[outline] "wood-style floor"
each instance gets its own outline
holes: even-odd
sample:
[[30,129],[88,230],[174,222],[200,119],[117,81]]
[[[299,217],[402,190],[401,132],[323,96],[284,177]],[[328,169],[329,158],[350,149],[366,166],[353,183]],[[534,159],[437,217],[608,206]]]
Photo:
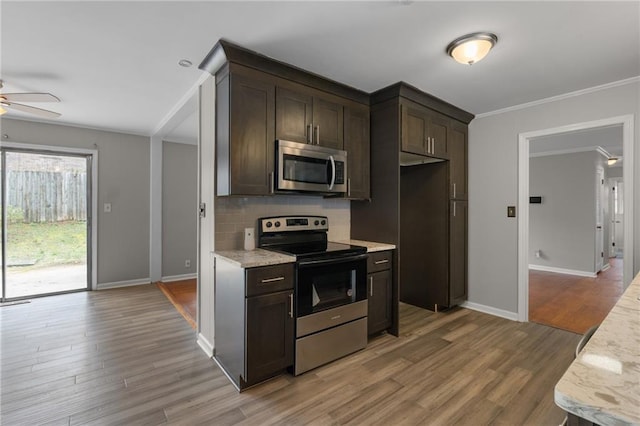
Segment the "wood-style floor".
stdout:
[[284,375],[239,394],[223,374],[195,343],[196,335],[155,285],[36,298],[30,304],[0,307],[1,346],[0,424],[23,424],[134,424],[291,425],[374,425],[484,425],[558,425],[564,414],[553,402],[553,387],[570,363],[579,335],[532,323],[519,323],[465,309],[434,313],[405,305],[401,305],[401,338],[385,335],[372,340],[365,350],[296,377]]
[[164,294],[194,330],[197,326],[196,322],[197,308],[197,279],[190,279],[188,280],[184,280],[166,283],[158,282],[157,286]]
[[563,274],[529,270],[529,320],[541,324],[548,325],[581,334],[585,333],[590,327],[601,323],[623,293],[622,278],[622,259],[610,258],[611,267],[605,271],[601,272],[594,278],[589,278]]

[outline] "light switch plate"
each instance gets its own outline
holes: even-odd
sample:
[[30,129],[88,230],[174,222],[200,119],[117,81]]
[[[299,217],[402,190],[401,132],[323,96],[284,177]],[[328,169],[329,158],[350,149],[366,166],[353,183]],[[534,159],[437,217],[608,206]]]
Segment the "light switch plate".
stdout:
[[106,213],[110,213],[112,209],[111,208],[111,203],[104,203],[104,212]]
[[514,206],[508,206],[507,209],[507,217],[516,217],[516,207]]

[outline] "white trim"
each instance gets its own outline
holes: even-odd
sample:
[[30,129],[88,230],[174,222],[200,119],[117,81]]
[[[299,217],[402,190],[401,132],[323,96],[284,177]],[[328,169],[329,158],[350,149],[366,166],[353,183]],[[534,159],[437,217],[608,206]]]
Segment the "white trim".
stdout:
[[557,155],[577,153],[584,152],[595,151],[600,154],[606,158],[612,157],[605,149],[600,146],[593,146],[591,147],[582,147],[563,149],[559,150],[545,151],[538,152],[529,154],[529,157],[532,158]]
[[128,280],[115,282],[101,283],[97,284],[97,290],[101,290],[117,288],[151,284],[150,278],[144,278],[142,279]]
[[[518,200],[520,215],[518,222],[518,317],[519,321],[528,321],[529,293],[528,271],[529,267],[529,211],[528,207],[529,195],[529,151],[530,139],[556,134],[603,127],[622,124],[623,128],[623,155],[627,158],[633,158],[634,138],[634,114],[630,114],[609,118],[523,133],[518,134]],[[633,207],[634,202],[633,189],[633,180],[634,166],[633,161],[629,161],[623,168],[625,206],[624,227],[624,251],[626,260],[623,265],[623,287],[627,288],[633,277],[634,240]]]
[[197,278],[197,273],[191,273],[189,274],[185,274],[169,276],[163,276],[160,281],[164,283],[195,279]]
[[630,78],[592,87],[571,92],[534,101],[516,105],[484,113],[476,114],[475,119],[496,115],[528,108],[554,102],[579,96],[600,91],[638,82],[640,82],[640,76]]
[[518,321],[518,315],[517,313],[504,310],[489,306],[467,301],[461,304],[461,307],[503,318],[514,321]]
[[163,211],[162,196],[163,188],[162,184],[163,178],[163,142],[162,138],[154,135],[150,137],[149,159],[150,157],[149,194],[149,263],[149,272],[152,282],[156,282],[161,280],[162,272],[162,254],[163,250],[162,231],[162,215]]
[[157,136],[163,138],[168,134],[175,129],[175,127],[183,122],[188,116],[194,112],[193,108],[189,104],[193,97],[198,95],[199,89],[203,82],[212,76],[208,72],[203,71],[196,82],[192,86],[176,103],[172,108],[158,124],[153,131],[151,136]]
[[91,180],[92,184],[91,191],[91,278],[90,286],[91,290],[97,290],[98,252],[98,168],[99,154],[98,150],[92,149],[44,145],[3,141],[0,141],[0,147],[19,149],[53,152],[84,155],[92,155]]
[[603,267],[600,272],[603,272],[609,269],[610,269],[611,266],[609,262],[607,262]]
[[197,339],[197,343],[200,347],[207,355],[209,358],[213,358],[213,354],[214,350],[213,345],[200,333],[198,333]]
[[548,266],[540,265],[536,265],[530,264],[528,269],[532,270],[548,272],[585,277],[593,278],[597,276],[597,273],[586,271],[575,270]]

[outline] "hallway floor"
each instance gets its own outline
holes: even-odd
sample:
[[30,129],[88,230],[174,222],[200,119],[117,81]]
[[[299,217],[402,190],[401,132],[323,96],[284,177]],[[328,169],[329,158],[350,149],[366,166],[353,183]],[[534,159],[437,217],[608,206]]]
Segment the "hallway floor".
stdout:
[[600,323],[606,316],[618,300],[623,291],[622,280],[623,259],[609,258],[611,267],[607,270],[598,274],[595,278],[591,278],[540,271],[529,270],[529,321],[562,329],[582,334],[592,326]]

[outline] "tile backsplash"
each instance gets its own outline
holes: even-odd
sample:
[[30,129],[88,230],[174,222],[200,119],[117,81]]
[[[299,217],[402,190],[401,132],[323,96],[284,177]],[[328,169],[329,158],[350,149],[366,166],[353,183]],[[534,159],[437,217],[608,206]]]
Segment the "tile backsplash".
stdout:
[[350,239],[350,200],[334,199],[311,196],[275,196],[273,197],[215,197],[215,250],[225,250],[242,249],[244,245],[244,228],[257,227],[257,219],[261,217],[283,215],[320,215],[328,217],[329,225],[328,239],[334,241]]

